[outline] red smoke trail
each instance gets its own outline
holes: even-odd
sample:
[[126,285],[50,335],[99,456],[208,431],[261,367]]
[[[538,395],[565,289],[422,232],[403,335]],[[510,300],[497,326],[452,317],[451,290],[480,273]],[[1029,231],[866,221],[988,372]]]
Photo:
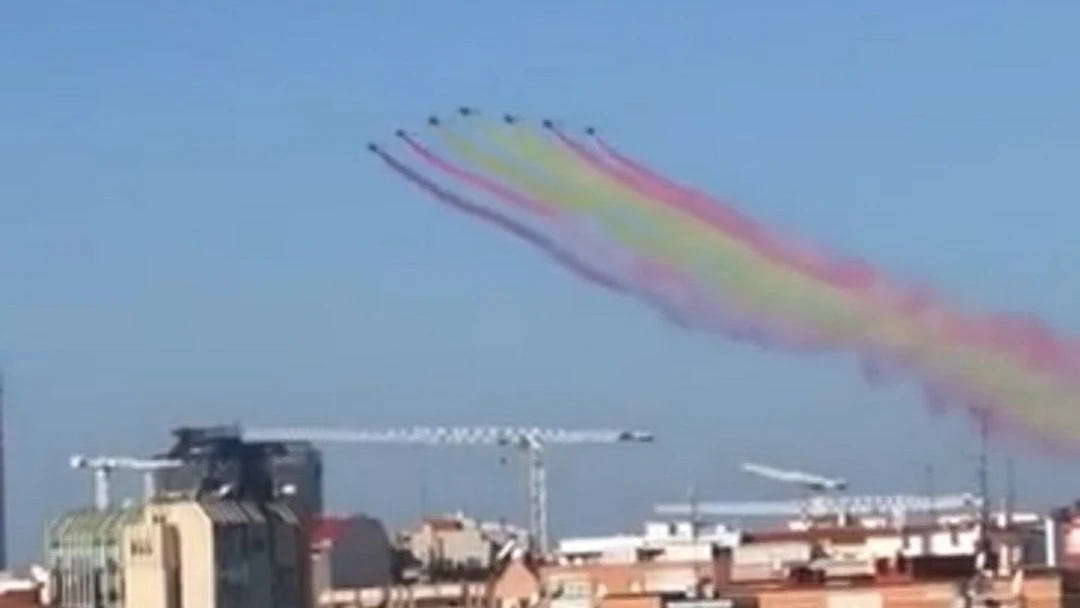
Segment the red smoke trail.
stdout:
[[590,133],[605,154],[617,162],[613,165],[558,129],[552,122],[544,123],[561,142],[592,168],[650,197],[672,205],[752,246],[767,257],[859,297],[869,298],[873,304],[917,322],[922,318],[935,317],[934,325],[948,340],[1014,354],[1030,367],[1080,380],[1080,353],[1077,348],[1060,340],[1044,325],[1033,319],[1001,315],[979,318],[964,317],[946,310],[929,290],[889,290],[883,275],[863,262],[830,260],[822,254],[803,248],[798,251],[770,235],[755,222],[724,202],[676,183],[621,153],[590,129]]
[[551,129],[560,140],[584,160],[598,170],[637,187],[647,187],[654,193],[659,193],[663,201],[749,244],[771,260],[786,264],[808,275],[832,284],[849,288],[863,288],[875,284],[881,278],[873,268],[866,264],[855,261],[834,262],[819,252],[803,247],[796,248],[789,242],[778,239],[752,218],[746,216],[733,206],[676,183],[622,154],[607,143],[591,129],[589,131],[605,154],[616,161],[619,165],[612,165],[580,143],[568,136],[552,124]]
[[[697,311],[693,316],[700,319],[699,325],[716,325],[712,328],[722,332],[734,341],[759,343],[767,341],[788,350],[820,350],[825,347],[822,341],[807,337],[796,337],[795,332],[774,332],[785,336],[776,335],[768,339],[763,331],[751,329],[760,324],[748,321],[736,322],[729,321],[732,315],[718,312],[715,302],[708,303],[703,291],[693,279],[674,269],[636,255],[631,264],[632,284],[641,285],[652,289],[638,290],[642,293],[668,293],[674,291],[682,294]],[[400,129],[396,134],[413,153],[432,166],[511,205],[559,224],[565,232],[576,233],[572,224],[558,208],[524,195],[495,180],[463,168],[441,157]],[[438,120],[433,117],[428,123],[438,126]],[[716,319],[717,315],[723,315],[728,321]]]
[[[657,273],[668,272],[648,262],[636,263],[631,277],[636,280],[628,284],[592,267],[587,263],[561,248],[546,236],[520,223],[481,206],[470,202],[458,195],[445,189],[373,144],[368,148],[393,170],[434,197],[438,201],[479,221],[493,225],[541,250],[559,264],[583,280],[617,293],[633,296],[646,302],[674,324],[687,329],[717,332],[734,341],[751,342],[760,347],[774,347],[781,342],[749,326],[739,326],[713,318],[704,321],[681,312],[659,297],[634,285],[639,281],[646,284],[655,280]],[[792,339],[787,346],[794,350],[800,348],[809,349],[815,346],[809,341]]]
[[[591,266],[579,258],[567,252],[546,236],[520,223],[467,200],[447,190],[380,149],[372,149],[391,168],[444,204],[475,219],[495,226],[543,251],[557,263],[587,282],[620,294],[636,297],[654,308],[670,322],[685,329],[706,331],[719,334],[735,342],[794,353],[818,353],[835,349],[836,345],[795,332],[776,329],[767,332],[765,323],[751,319],[737,317],[723,311],[715,300],[704,295],[702,291],[670,269],[646,259],[637,258],[631,266],[629,282],[624,282]],[[864,350],[856,353],[861,374],[870,385],[880,385],[897,374],[910,375],[912,367],[895,356],[887,353]],[[410,149],[433,165],[459,178],[468,173],[439,157],[414,141]],[[950,392],[951,398],[936,401],[943,407],[946,401],[956,403],[955,392]],[[529,207],[542,207],[543,203],[521,199]],[[503,187],[505,193],[520,197],[516,192]],[[672,305],[673,299],[684,306]],[[479,181],[491,181],[478,175]]]

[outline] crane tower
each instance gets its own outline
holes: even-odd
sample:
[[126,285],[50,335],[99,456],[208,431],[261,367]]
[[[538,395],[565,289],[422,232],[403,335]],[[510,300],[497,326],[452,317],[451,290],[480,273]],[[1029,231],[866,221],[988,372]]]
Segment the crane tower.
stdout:
[[528,476],[529,525],[531,534],[541,553],[548,552],[548,499],[547,474],[544,453],[548,447],[556,445],[651,443],[654,438],[651,432],[638,430],[612,429],[559,429],[528,427],[418,427],[392,429],[288,428],[260,428],[244,429],[241,434],[246,441],[270,441],[291,442],[381,444],[447,446],[491,446],[512,448],[520,452],[526,459]]
[[93,471],[94,501],[96,509],[104,510],[109,507],[111,502],[111,478],[116,470],[129,470],[144,473],[144,493],[147,500],[153,498],[156,493],[154,472],[161,470],[180,467],[183,463],[178,460],[156,459],[148,459],[120,456],[92,456],[76,455],[71,457],[70,465],[72,469]]

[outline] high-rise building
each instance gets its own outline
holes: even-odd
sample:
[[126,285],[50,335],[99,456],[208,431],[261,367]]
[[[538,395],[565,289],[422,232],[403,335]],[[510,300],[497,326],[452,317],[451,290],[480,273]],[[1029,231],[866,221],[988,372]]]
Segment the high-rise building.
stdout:
[[143,608],[304,608],[310,605],[309,560],[306,536],[294,515],[279,503],[258,504],[245,501],[203,499],[155,502],[141,509],[139,520],[126,526],[121,544],[123,556],[121,561],[127,606]]
[[290,508],[304,522],[312,521],[323,513],[323,464],[321,452],[309,443],[299,442],[289,442],[270,450],[270,462],[271,474],[276,490],[278,500]]
[[81,509],[66,514],[55,521],[46,534],[46,561],[51,576],[50,595],[55,605],[73,608],[305,608],[311,606],[310,559],[306,533],[292,512],[280,503],[259,503],[216,498],[182,499],[162,500],[129,508]]
[[259,502],[279,501],[289,507],[301,521],[309,521],[323,511],[323,469],[321,453],[308,443],[246,442],[236,427],[184,427],[173,430],[174,444],[162,457],[185,462],[182,467],[157,471],[156,486],[163,495],[176,494],[195,497],[216,496]]

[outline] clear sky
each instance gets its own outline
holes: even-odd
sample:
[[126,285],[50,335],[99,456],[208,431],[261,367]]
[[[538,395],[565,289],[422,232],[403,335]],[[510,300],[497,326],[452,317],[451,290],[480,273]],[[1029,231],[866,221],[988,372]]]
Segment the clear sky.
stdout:
[[[513,241],[436,207],[365,154],[364,143],[461,104],[597,124],[619,145],[679,178],[740,201],[746,210],[788,231],[877,262],[902,277],[929,279],[975,307],[1035,311],[1066,331],[1080,330],[1075,162],[1080,156],[1080,4],[1069,0],[831,2],[433,1],[25,2],[0,5],[0,355],[7,374],[11,536],[16,559],[36,556],[45,519],[89,499],[88,479],[65,465],[71,452],[146,453],[165,446],[167,428],[182,423],[347,425],[448,424],[641,425],[657,431],[661,443],[649,448],[563,450],[552,455],[553,523],[560,533],[606,532],[636,527],[656,501],[680,499],[694,482],[706,498],[782,498],[786,491],[740,475],[736,463],[745,457],[850,477],[861,492],[922,490],[925,463],[935,461],[939,489],[972,489],[975,440],[965,420],[927,415],[914,389],[865,389],[850,359],[779,356],[672,329],[648,309],[581,284]],[[328,449],[329,501],[340,511],[366,510],[398,524],[427,509],[473,508],[487,515],[524,519],[522,468],[491,450],[427,452],[358,447]],[[1069,464],[1011,447],[1019,456],[1020,490],[1033,505],[1071,498],[1078,479]]]

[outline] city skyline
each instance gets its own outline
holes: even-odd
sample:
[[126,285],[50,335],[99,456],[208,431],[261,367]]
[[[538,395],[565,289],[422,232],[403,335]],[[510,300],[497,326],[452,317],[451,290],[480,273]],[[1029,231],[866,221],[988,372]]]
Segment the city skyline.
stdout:
[[[552,455],[552,524],[560,534],[635,528],[654,503],[681,500],[692,483],[708,498],[774,498],[778,491],[741,476],[737,463],[747,460],[796,465],[848,479],[859,492],[920,491],[926,463],[934,463],[942,492],[974,488],[978,435],[961,416],[928,412],[911,386],[869,390],[845,357],[802,358],[772,354],[673,329],[639,307],[577,284],[539,258],[428,204],[379,168],[365,151],[365,142],[439,106],[449,112],[463,104],[602,123],[606,135],[673,175],[706,187],[773,225],[873,261],[900,276],[929,281],[977,308],[1034,311],[1074,335],[1080,327],[1070,261],[1077,257],[1071,166],[1080,137],[1080,86],[1073,77],[1080,45],[1070,29],[1080,6],[1049,2],[984,4],[978,13],[927,1],[872,7],[851,0],[815,6],[721,3],[674,10],[643,1],[517,6],[481,0],[465,8],[407,3],[174,7],[167,12],[131,1],[68,7],[22,2],[0,9],[0,70],[9,86],[0,102],[0,160],[8,170],[0,185],[0,354],[6,374],[8,540],[13,563],[35,558],[48,517],[90,499],[85,475],[66,470],[71,453],[152,454],[175,425],[241,422],[261,426],[541,425],[646,427],[658,433],[655,447]],[[519,468],[492,452],[336,447],[326,449],[327,502],[334,510],[366,512],[389,521],[465,506],[484,514],[524,516]],[[1004,459],[1015,456],[1020,496],[1030,505],[1062,504],[1075,495],[1069,463],[1008,439],[994,437],[995,487],[1001,488]]]

